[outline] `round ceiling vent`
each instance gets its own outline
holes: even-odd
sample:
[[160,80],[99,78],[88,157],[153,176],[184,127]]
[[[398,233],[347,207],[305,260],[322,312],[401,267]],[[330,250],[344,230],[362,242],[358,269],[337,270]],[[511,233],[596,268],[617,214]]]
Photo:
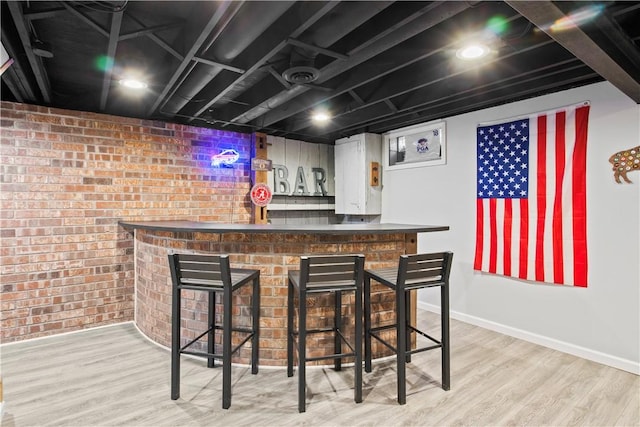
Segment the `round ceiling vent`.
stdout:
[[314,81],[318,78],[320,73],[318,69],[310,66],[294,66],[284,71],[282,75],[284,79],[291,83],[296,84],[301,84],[310,83]]

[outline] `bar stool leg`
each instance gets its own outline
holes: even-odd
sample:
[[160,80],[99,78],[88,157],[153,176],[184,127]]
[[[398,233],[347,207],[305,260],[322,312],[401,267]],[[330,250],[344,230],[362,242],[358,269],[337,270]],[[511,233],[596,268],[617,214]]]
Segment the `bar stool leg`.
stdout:
[[253,334],[252,341],[252,355],[251,359],[252,369],[252,374],[258,374],[259,358],[259,334],[260,312],[260,295],[259,276],[253,280],[252,311],[252,330]]
[[232,342],[231,338],[232,330],[232,300],[231,289],[225,289],[223,293],[223,304],[225,308],[223,315],[223,387],[223,392],[222,405],[223,409],[228,409],[231,404],[231,360]]
[[299,378],[298,387],[298,408],[301,413],[306,411],[306,316],[307,312],[306,305],[306,297],[301,291],[299,294],[299,311],[298,334],[298,380]]
[[[411,325],[411,291],[404,290],[405,300],[404,304],[405,310],[405,325]],[[411,343],[412,333],[411,329],[407,326],[406,329],[406,345],[405,349],[406,359],[406,363],[411,363]]]
[[287,376],[292,378],[293,374],[293,337],[294,329],[293,331],[294,323],[294,290],[291,281],[288,281],[287,313]]
[[358,288],[355,293],[355,361],[354,365],[355,371],[354,375],[355,383],[354,399],[356,403],[362,402],[362,358],[363,322],[362,318],[363,312],[362,289]]
[[[208,313],[208,323],[210,330],[208,334],[208,342],[207,351],[211,354],[215,353],[215,316],[216,292],[209,292]],[[215,365],[215,358],[211,356],[208,357],[207,366],[212,369]]]
[[[342,341],[338,331],[342,331],[342,293],[339,291],[335,291],[334,294],[335,298],[334,303],[334,353],[339,355],[342,351]],[[342,359],[338,358],[334,360],[334,368],[337,372],[341,370],[341,365]]]
[[449,315],[449,296],[448,285],[446,284],[441,287],[441,325],[442,335],[441,339],[442,347],[442,386],[444,390],[450,390],[450,358]]
[[172,324],[171,369],[171,400],[177,400],[180,395],[180,333],[181,295],[181,290],[175,285],[173,286],[172,305]]
[[370,336],[371,326],[371,288],[370,277],[365,274],[364,283],[364,346],[365,352],[364,356],[365,362],[365,371],[369,374],[372,370],[372,361],[371,334]]
[[399,404],[406,404],[406,338],[406,316],[405,297],[403,289],[396,289],[396,335],[397,379],[397,392]]

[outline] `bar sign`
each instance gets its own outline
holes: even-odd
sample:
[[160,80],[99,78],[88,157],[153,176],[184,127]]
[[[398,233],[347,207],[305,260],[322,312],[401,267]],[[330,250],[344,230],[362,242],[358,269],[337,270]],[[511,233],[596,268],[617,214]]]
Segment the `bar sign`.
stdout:
[[252,158],[251,161],[251,170],[256,171],[271,171],[272,169],[272,160],[263,159],[257,158]]

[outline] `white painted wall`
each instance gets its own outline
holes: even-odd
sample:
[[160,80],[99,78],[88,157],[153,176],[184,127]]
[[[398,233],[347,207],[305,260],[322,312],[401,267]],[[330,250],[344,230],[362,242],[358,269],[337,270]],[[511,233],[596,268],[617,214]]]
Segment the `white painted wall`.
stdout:
[[[626,370],[640,375],[640,173],[634,171],[628,175],[634,184],[615,184],[608,159],[613,152],[640,145],[640,107],[610,84],[605,82],[445,119],[447,132],[447,165],[387,171],[383,175],[382,222],[445,224],[452,228],[448,232],[419,235],[418,251],[450,250],[455,253],[451,281],[451,317],[459,319]],[[585,100],[591,101],[587,159],[587,184],[589,287],[585,289],[521,281],[473,271],[473,260],[475,245],[475,133],[477,124],[543,111]],[[435,292],[425,291],[419,294],[419,303],[422,307],[438,309],[439,299]]]

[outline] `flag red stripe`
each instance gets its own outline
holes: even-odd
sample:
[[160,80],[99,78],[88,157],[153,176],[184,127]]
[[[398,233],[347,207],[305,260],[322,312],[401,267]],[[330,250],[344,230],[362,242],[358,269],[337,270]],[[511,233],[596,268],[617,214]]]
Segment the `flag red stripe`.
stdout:
[[587,245],[586,230],[587,226],[586,219],[586,156],[587,132],[590,106],[584,106],[576,109],[576,142],[573,154],[573,167],[572,182],[573,188],[572,201],[574,213],[573,229],[574,247],[574,286],[587,287]]
[[489,272],[496,273],[497,255],[497,228],[496,207],[497,203],[496,199],[489,199],[490,223],[490,243],[489,266]]
[[538,117],[537,124],[537,147],[538,158],[536,170],[537,190],[537,204],[536,227],[535,256],[534,260],[535,266],[535,281],[544,281],[544,225],[546,206],[546,149],[547,117],[543,115]]
[[512,239],[512,199],[506,198],[508,199],[504,199],[504,210],[505,208],[504,216],[503,239],[504,241],[503,246],[503,274],[510,276],[511,274],[511,261]]
[[553,282],[557,284],[564,283],[563,229],[562,185],[565,171],[565,160],[566,141],[565,137],[566,115],[565,111],[561,111],[556,114],[555,143],[555,191],[553,205],[552,232],[552,244],[553,252],[552,256],[553,262]]
[[528,238],[529,228],[529,212],[528,199],[520,199],[520,237],[519,260],[519,273],[518,277],[522,279],[527,279],[528,267],[528,246],[529,242]]
[[479,198],[477,199],[476,210],[477,213],[476,218],[476,245],[474,265],[474,270],[482,270],[482,255],[484,239],[483,236],[484,231],[483,226],[483,217],[484,213],[483,204],[483,199]]

